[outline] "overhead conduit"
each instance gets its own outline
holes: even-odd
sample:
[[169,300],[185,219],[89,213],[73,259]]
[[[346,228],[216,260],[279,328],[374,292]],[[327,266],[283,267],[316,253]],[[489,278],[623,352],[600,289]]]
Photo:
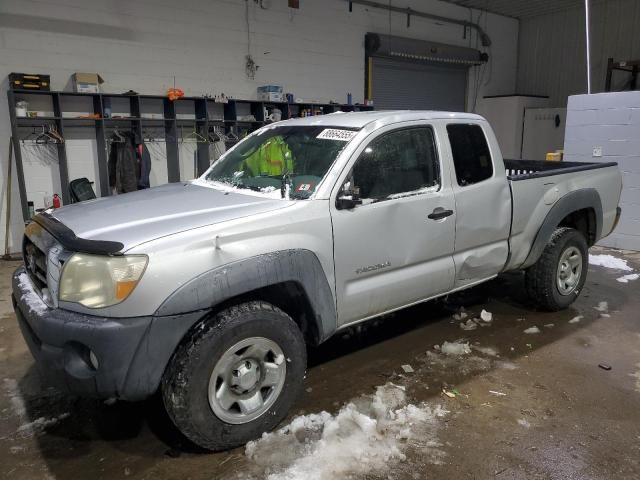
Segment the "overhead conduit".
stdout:
[[357,4],[403,14],[407,15],[407,25],[409,26],[411,16],[430,19],[436,21],[460,25],[464,27],[468,27],[476,30],[483,46],[487,47],[491,45],[491,39],[483,29],[478,24],[469,21],[446,17],[423,12],[407,8],[398,7],[367,0],[344,0],[348,2],[350,12],[352,9],[352,4]]

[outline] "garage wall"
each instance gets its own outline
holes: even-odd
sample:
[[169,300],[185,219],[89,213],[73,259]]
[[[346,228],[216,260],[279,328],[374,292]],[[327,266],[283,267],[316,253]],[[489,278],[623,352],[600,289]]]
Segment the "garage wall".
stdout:
[[600,241],[600,245],[640,251],[640,90],[631,92],[616,92],[587,95],[578,95],[569,97],[564,148],[566,160],[584,162],[617,162],[622,175],[623,187],[619,205],[622,209],[622,215],[614,233]]
[[[149,94],[163,93],[175,83],[190,95],[225,93],[237,98],[255,98],[256,85],[273,82],[307,100],[345,102],[347,92],[351,92],[355,103],[363,101],[364,79],[364,34],[370,31],[474,47],[478,43],[473,31],[464,36],[462,27],[412,17],[410,28],[406,28],[406,16],[355,5],[351,14],[344,0],[301,0],[299,10],[288,9],[286,0],[263,0],[266,10],[250,0],[251,53],[260,67],[254,81],[245,76],[244,57],[247,52],[247,31],[244,0],[186,0],[177,4],[172,0],[1,0],[0,5],[0,148],[2,220],[0,239],[4,239],[4,217],[6,178],[6,159],[10,132],[6,99],[7,75],[13,71],[51,74],[53,90],[67,89],[69,76],[76,71],[99,72],[106,80],[102,90],[109,92],[123,92],[130,89]],[[515,89],[518,22],[513,19],[479,12],[434,0],[406,0],[395,4],[455,18],[479,20],[493,41],[489,65],[470,69],[467,105],[474,105],[477,84],[479,96],[511,92]],[[12,215],[12,251],[18,250],[22,227],[18,204],[17,186],[15,176]],[[86,161],[94,169],[90,142],[74,145],[75,157],[69,159],[70,164],[78,165]],[[50,178],[37,188],[43,189],[52,184]]]
[[[549,95],[551,107],[566,107],[568,95],[587,93],[586,67],[584,10],[581,6],[561,12],[522,20],[520,26],[517,90],[522,94]],[[592,0],[591,19],[592,92],[600,92],[604,90],[607,62],[608,57],[613,57],[617,60],[640,59],[640,3],[636,0]],[[614,85],[629,77],[615,75]]]

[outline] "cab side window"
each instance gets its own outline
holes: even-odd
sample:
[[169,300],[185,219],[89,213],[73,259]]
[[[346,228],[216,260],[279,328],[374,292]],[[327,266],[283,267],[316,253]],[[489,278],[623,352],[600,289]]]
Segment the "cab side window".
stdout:
[[352,183],[359,191],[359,195],[364,204],[395,198],[400,196],[423,193],[424,189],[429,188],[438,189],[440,182],[439,167],[433,130],[429,127],[416,127],[393,131],[382,135],[372,141],[365,149],[355,164],[352,173]]
[[448,124],[447,130],[451,147],[457,180],[460,186],[466,186],[480,182],[489,178],[493,175],[493,168],[492,161],[488,145],[483,130],[479,125],[473,124]]

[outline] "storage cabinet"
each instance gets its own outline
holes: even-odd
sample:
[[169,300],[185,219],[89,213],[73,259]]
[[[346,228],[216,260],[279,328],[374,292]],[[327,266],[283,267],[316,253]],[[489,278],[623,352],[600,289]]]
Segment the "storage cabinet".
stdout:
[[[373,110],[372,106],[327,104],[291,104],[284,102],[275,102],[229,99],[227,103],[218,103],[208,97],[183,97],[172,102],[165,96],[91,93],[8,90],[8,99],[11,127],[22,212],[25,221],[29,220],[29,215],[25,173],[23,166],[23,140],[27,137],[36,136],[40,130],[52,129],[64,139],[66,131],[83,131],[83,138],[95,139],[96,189],[99,196],[110,195],[107,165],[108,159],[109,139],[114,131],[131,131],[143,139],[153,135],[160,137],[166,152],[166,178],[168,182],[180,182],[181,176],[180,145],[185,142],[195,144],[194,174],[200,175],[210,166],[209,137],[210,129],[218,129],[234,139],[227,142],[231,144],[254,130],[270,122],[265,116],[265,109],[278,108],[282,113],[282,120],[306,114],[324,114],[339,111],[352,111]],[[57,157],[58,171],[53,183],[59,183],[59,192],[65,205],[70,203],[69,185],[70,177],[68,160],[67,142],[62,141],[55,144],[54,150]],[[30,116],[16,116],[16,102],[28,101]]]

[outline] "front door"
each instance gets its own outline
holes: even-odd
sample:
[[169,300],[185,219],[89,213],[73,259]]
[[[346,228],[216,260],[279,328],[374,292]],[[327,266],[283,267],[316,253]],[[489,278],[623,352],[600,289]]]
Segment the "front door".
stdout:
[[[377,315],[446,292],[452,288],[455,272],[452,254],[454,246],[455,226],[455,204],[449,181],[448,165],[443,166],[438,154],[440,150],[433,127],[422,124],[388,127],[365,142],[355,154],[357,159],[340,183],[340,192],[334,191],[330,207],[333,225],[337,307],[340,325]],[[335,199],[344,192],[358,192],[363,203],[350,209],[339,208]]]

